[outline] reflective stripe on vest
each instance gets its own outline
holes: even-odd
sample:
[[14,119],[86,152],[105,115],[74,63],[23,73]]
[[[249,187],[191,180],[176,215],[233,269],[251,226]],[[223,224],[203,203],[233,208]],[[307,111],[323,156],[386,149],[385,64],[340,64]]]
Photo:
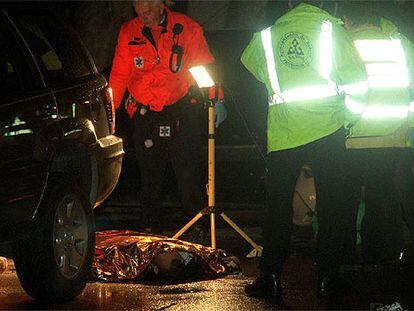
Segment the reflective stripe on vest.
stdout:
[[408,116],[408,111],[414,112],[414,102],[410,103],[410,106],[402,105],[397,106],[393,105],[370,105],[366,107],[360,102],[349,97],[345,97],[345,103],[348,109],[353,113],[357,114],[361,114],[361,117],[365,119],[384,118],[404,118]]
[[321,32],[319,44],[319,72],[323,78],[324,78],[330,82],[330,78],[332,66],[332,23],[328,21],[323,21],[321,28]]
[[388,40],[355,40],[355,45],[365,65],[368,76],[368,81],[370,88],[405,88],[409,86],[409,77],[404,50],[399,39],[392,39]]
[[365,105],[361,102],[349,96],[345,96],[345,104],[348,110],[353,113],[355,114],[359,114],[363,113],[364,109],[365,109]]
[[371,105],[367,107],[366,107],[362,113],[362,118],[365,119],[369,119],[388,118],[386,119],[395,118],[406,118],[408,115],[409,107],[405,105],[395,106],[386,106],[382,105],[374,106],[376,105]]
[[277,73],[272,42],[271,27],[264,29],[261,34],[262,43],[265,55],[268,75],[273,93],[269,98],[269,105],[281,104],[298,101],[321,99],[339,95],[338,94],[337,87],[330,79],[332,67],[332,23],[329,21],[323,21],[321,29],[321,33],[319,45],[319,69],[321,76],[327,80],[327,84],[321,85],[314,85],[287,90],[282,92],[280,86]]
[[272,98],[276,105],[284,102],[283,98],[280,98],[281,92],[279,83],[277,75],[273,49],[271,31],[271,26],[261,31],[261,37],[265,55],[268,74],[273,93]]
[[339,90],[345,95],[345,106],[346,104],[348,110],[355,114],[361,114],[365,108],[365,103],[359,100],[358,101],[358,96],[361,96],[367,93],[369,89],[367,81],[362,81],[356,83],[344,85],[339,86]]
[[[363,61],[368,75],[368,84],[371,89],[403,89],[409,87],[409,77],[404,50],[399,39],[390,39],[388,40],[356,40],[354,42],[359,54]],[[352,107],[351,111],[355,113],[360,113],[363,119],[373,119],[406,118],[411,107],[404,105],[377,105],[371,102],[365,109],[361,109],[354,101],[350,106]]]

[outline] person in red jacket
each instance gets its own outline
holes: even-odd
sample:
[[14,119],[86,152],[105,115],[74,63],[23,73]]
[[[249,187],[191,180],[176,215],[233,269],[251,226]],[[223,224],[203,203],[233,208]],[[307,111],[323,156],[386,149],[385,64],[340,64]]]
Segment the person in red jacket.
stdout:
[[[198,91],[188,69],[194,66],[212,64],[214,60],[204,37],[202,28],[190,18],[182,14],[170,11],[161,0],[136,0],[133,5],[138,16],[121,26],[109,81],[113,94],[115,108],[119,108],[126,90],[130,93],[126,106],[127,112],[133,121],[134,141],[140,166],[141,178],[140,198],[147,221],[156,225],[161,215],[161,195],[163,175],[168,161],[172,163],[185,212],[191,217],[202,208],[202,189],[198,173],[201,148],[200,117],[202,105],[195,95]],[[216,125],[225,119],[226,112],[218,110],[216,117]]]

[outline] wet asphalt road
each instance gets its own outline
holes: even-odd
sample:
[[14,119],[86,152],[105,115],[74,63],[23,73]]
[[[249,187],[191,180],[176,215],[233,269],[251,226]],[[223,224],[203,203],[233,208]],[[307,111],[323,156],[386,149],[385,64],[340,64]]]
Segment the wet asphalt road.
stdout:
[[[90,310],[97,309],[120,310],[253,310],[275,310],[289,308],[285,306],[281,306],[271,301],[264,301],[246,297],[243,293],[243,287],[250,282],[253,278],[240,275],[211,280],[172,285],[117,284],[113,283],[109,284],[95,283],[88,284],[83,294],[74,301],[58,305],[46,305],[35,302],[22,291],[15,273],[8,273],[0,276],[0,309],[86,309]],[[323,306],[318,306],[312,298],[313,294],[311,290],[302,290],[292,287],[289,291],[294,301],[290,301],[291,308],[298,309],[318,308],[325,309]]]
[[246,262],[242,263],[244,274],[234,275],[212,280],[188,282],[180,284],[101,283],[89,283],[84,292],[74,301],[56,305],[49,305],[41,304],[33,300],[23,292],[14,271],[7,271],[0,275],[0,310],[44,309],[63,310],[73,309],[80,310],[93,310],[97,309],[112,310],[239,310],[279,310],[283,309],[298,310],[324,310],[328,309],[341,310],[369,310],[372,303],[380,303],[388,306],[394,302],[399,302],[404,309],[414,309],[414,294],[410,285],[404,289],[396,291],[400,284],[400,280],[390,278],[384,281],[384,273],[376,269],[360,271],[354,268],[343,274],[353,287],[353,291],[340,300],[330,301],[321,301],[316,298],[314,292],[314,283],[315,275],[312,261],[301,258],[291,258],[286,268],[282,283],[284,294],[284,304],[279,304],[274,301],[249,298],[245,296],[243,290],[244,286],[253,280],[252,275],[257,274],[257,262]]

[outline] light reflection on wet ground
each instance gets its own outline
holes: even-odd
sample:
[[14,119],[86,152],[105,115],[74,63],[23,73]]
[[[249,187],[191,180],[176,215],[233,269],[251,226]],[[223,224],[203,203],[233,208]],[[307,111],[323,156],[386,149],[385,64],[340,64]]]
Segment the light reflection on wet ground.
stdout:
[[15,274],[0,275],[1,284],[0,289],[0,309],[75,309],[132,310],[250,310],[262,310],[279,309],[277,305],[272,306],[272,302],[265,302],[245,297],[243,293],[243,287],[252,279],[241,276],[232,276],[221,279],[172,285],[115,284],[117,283],[107,284],[97,283],[89,284],[83,293],[74,301],[58,305],[46,305],[35,302],[22,291]]
[[19,310],[23,309],[36,310],[44,309],[55,310],[79,309],[84,310],[195,310],[239,310],[243,311],[291,309],[296,310],[307,310],[311,309],[324,310],[328,309],[343,310],[353,309],[354,310],[369,309],[371,303],[380,303],[388,305],[394,302],[399,302],[404,309],[414,309],[414,303],[413,289],[396,292],[384,290],[387,286],[392,289],[398,288],[397,280],[391,280],[384,283],[383,274],[380,269],[362,272],[357,269],[346,271],[345,275],[354,288],[353,292],[342,300],[329,302],[317,300],[314,293],[315,277],[314,266],[311,260],[291,258],[286,268],[282,283],[284,294],[285,305],[280,305],[272,301],[249,298],[244,295],[244,286],[253,280],[252,276],[244,276],[257,274],[257,265],[252,263],[243,265],[245,275],[236,275],[212,280],[166,285],[158,284],[120,283],[89,283],[85,290],[76,300],[57,305],[47,305],[36,302],[24,293],[14,272],[0,274],[0,310]]

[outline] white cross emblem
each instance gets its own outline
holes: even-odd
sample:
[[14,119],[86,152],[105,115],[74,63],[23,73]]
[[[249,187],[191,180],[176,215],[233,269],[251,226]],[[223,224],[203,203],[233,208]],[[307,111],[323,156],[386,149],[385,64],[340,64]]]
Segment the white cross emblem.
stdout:
[[144,67],[144,61],[143,57],[134,57],[134,64],[136,68],[140,68],[140,69]]
[[159,136],[162,137],[170,137],[171,135],[171,130],[170,126],[160,126],[159,129]]

